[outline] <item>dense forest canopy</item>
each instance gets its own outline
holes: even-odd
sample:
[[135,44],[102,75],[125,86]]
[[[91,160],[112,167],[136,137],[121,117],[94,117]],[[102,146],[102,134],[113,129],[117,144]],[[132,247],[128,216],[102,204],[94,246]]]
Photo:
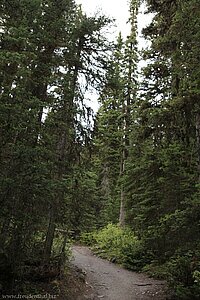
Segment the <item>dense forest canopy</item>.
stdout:
[[[18,278],[26,266],[27,261],[38,261],[46,265],[50,264],[54,256],[56,240],[59,236],[63,243],[59,255],[63,254],[67,237],[78,238],[84,233],[100,229],[110,223],[119,225],[122,229],[131,231],[140,241],[139,259],[142,266],[161,266],[173,284],[177,299],[198,299],[200,295],[199,231],[200,209],[200,21],[200,0],[146,0],[147,13],[153,13],[153,20],[143,31],[144,38],[149,41],[149,47],[142,52],[142,59],[147,63],[138,75],[138,64],[140,57],[137,45],[137,20],[140,1],[130,0],[130,33],[124,40],[120,34],[114,43],[105,39],[105,31],[112,21],[100,14],[89,18],[73,0],[22,0],[8,1],[0,0],[0,33],[1,56],[0,65],[0,162],[0,273],[8,273],[0,276],[0,281],[4,282],[9,276]],[[85,95],[91,87],[98,90],[100,107],[95,117],[90,106],[85,101]],[[134,264],[138,252],[129,249],[130,264]]]

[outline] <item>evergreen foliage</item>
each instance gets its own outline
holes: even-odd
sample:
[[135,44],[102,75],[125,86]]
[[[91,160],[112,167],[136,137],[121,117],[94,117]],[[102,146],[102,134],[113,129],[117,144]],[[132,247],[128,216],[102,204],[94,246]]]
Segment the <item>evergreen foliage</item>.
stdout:
[[[120,52],[122,58],[125,62],[121,70],[117,87],[122,89],[116,95],[122,95],[125,110],[129,112],[126,117],[126,132],[121,131],[121,137],[125,134],[126,143],[119,139],[119,147],[125,145],[126,150],[125,171],[122,179],[125,196],[126,223],[131,227],[142,242],[145,250],[150,252],[152,256],[152,264],[163,265],[163,272],[173,284],[178,299],[197,299],[199,294],[198,281],[195,276],[199,271],[198,255],[199,251],[199,240],[198,236],[199,226],[199,153],[200,142],[199,133],[200,124],[199,111],[199,17],[200,7],[198,1],[145,1],[149,12],[153,12],[154,16],[150,25],[143,30],[144,37],[150,41],[150,47],[143,52],[143,58],[148,62],[141,75],[143,79],[141,84],[135,82],[135,77],[129,77],[127,70],[135,70],[136,56],[137,50],[131,41],[131,37],[135,38],[135,14],[131,11],[130,18],[132,26],[132,31],[126,42],[125,51]],[[109,140],[107,134],[112,128],[118,132],[119,124],[113,128],[107,124],[101,139],[103,146],[100,151],[110,158],[105,149],[112,149],[109,144],[114,136],[114,132]],[[101,120],[108,121],[110,116],[116,112],[108,101],[106,107],[104,102],[100,108]],[[131,0],[131,8],[137,8],[137,4]],[[109,94],[107,89],[104,94],[104,100]],[[185,275],[181,276],[179,272],[181,268]],[[118,107],[119,114],[122,107]],[[108,165],[112,159],[108,159]]]
[[[137,18],[140,1],[130,0],[130,33],[125,40],[119,35],[114,47],[107,42],[103,30],[111,21],[103,16],[88,17],[73,0],[18,0],[10,2],[2,0],[0,4],[0,81],[0,160],[0,273],[4,274],[0,278],[4,290],[9,289],[12,281],[26,278],[27,265],[32,263],[50,267],[57,254],[60,268],[69,249],[66,244],[69,238],[84,235],[85,239],[96,245],[101,256],[114,260],[133,270],[144,268],[168,279],[174,290],[176,299],[198,299],[200,294],[199,236],[200,202],[200,48],[200,0],[146,0],[147,11],[154,14],[152,21],[143,31],[144,38],[149,41],[149,47],[143,51],[143,58],[146,62],[138,81]],[[90,86],[98,90],[100,107],[92,126],[92,109],[83,101]],[[101,228],[91,234],[86,233]],[[23,278],[18,275],[24,273]]]
[[[0,153],[1,157],[0,176],[0,198],[1,202],[0,223],[0,250],[11,270],[9,281],[15,279],[26,270],[26,262],[32,259],[46,266],[51,263],[51,255],[57,230],[63,234],[63,244],[60,255],[62,256],[70,230],[79,231],[90,223],[92,212],[89,208],[95,202],[91,192],[94,186],[94,180],[87,164],[90,153],[91,126],[90,121],[91,110],[83,101],[84,97],[83,93],[92,85],[98,87],[102,80],[104,66],[109,46],[102,32],[104,27],[109,25],[110,21],[103,16],[87,17],[76,4],[73,0],[64,0],[60,1],[48,0],[23,1],[17,0],[11,5],[10,1],[1,1],[0,30],[1,55],[0,74],[1,79],[0,124]],[[84,197],[88,194],[88,202]],[[3,288],[7,284],[3,281]],[[75,215],[68,213],[73,211]]]

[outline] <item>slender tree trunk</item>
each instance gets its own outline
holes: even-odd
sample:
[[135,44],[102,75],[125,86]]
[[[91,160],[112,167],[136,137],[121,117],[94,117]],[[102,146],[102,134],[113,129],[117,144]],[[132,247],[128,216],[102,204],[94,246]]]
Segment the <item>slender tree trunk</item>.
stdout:
[[24,247],[22,246],[25,244],[26,236],[25,238],[25,233],[26,227],[24,223],[24,220],[20,220],[16,218],[14,222],[15,224],[15,225],[13,229],[11,237],[11,241],[9,245],[9,257],[12,267],[14,274],[18,265],[20,265],[24,257],[23,256]]
[[119,221],[119,225],[120,227],[124,227],[125,225],[125,193],[122,187],[121,192],[120,211]]
[[199,183],[200,183],[200,112],[197,112],[196,117],[196,137],[197,153],[197,163]]
[[44,261],[45,263],[49,263],[51,257],[51,253],[53,244],[54,236],[56,227],[55,222],[55,211],[53,205],[50,211],[50,215],[49,224],[46,236],[44,252]]
[[10,218],[7,216],[4,221],[1,229],[0,238],[0,248],[3,249],[4,249],[6,240],[7,240],[8,234],[10,223]]
[[120,206],[119,223],[120,227],[124,227],[125,225],[125,204],[126,198],[124,189],[123,178],[125,171],[125,162],[127,157],[126,148],[127,139],[126,135],[127,125],[126,121],[126,117],[125,115],[124,122],[124,130],[122,139],[123,147],[121,161],[120,171],[121,183],[121,189],[120,202]]
[[[44,251],[44,261],[45,263],[49,263],[51,256],[52,249],[53,243],[56,227],[57,210],[58,210],[59,203],[61,203],[63,197],[63,193],[58,192],[52,202],[52,205],[50,211],[49,223],[47,232],[46,237]],[[59,164],[58,167],[57,174],[55,174],[55,178],[57,181],[61,181],[65,172],[64,161],[65,163],[65,153],[67,145],[67,133],[65,130],[62,135],[59,136],[59,140],[57,146],[57,152]]]
[[[64,127],[61,128],[61,132],[58,137],[57,150],[57,171],[55,171],[55,176],[58,181],[62,181],[64,175],[66,170],[65,169],[66,154],[67,150],[70,146],[69,137],[69,130],[72,125],[73,127],[73,104],[78,76],[78,62],[76,62],[71,81],[71,94],[70,99],[66,98],[63,108],[64,113],[63,118]],[[53,201],[52,207],[50,211],[50,215],[49,224],[46,236],[44,254],[44,262],[49,263],[51,255],[54,236],[56,228],[56,221],[57,215],[56,211],[64,196],[63,193],[59,193]],[[80,39],[78,46],[77,53],[77,57],[80,58],[82,43]]]

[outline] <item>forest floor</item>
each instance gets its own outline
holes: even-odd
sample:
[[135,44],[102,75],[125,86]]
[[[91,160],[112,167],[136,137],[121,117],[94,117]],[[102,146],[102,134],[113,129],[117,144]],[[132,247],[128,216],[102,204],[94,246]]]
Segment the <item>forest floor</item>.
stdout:
[[151,300],[149,299],[162,300],[167,299],[167,290],[165,282],[150,278],[144,274],[128,271],[121,267],[103,259],[97,257],[91,252],[89,248],[82,246],[73,246],[73,256],[72,265],[79,270],[79,277],[81,273],[85,276],[86,286],[85,290],[82,290],[83,295],[74,296],[73,300],[82,300],[87,299],[96,300],[100,299],[115,300]]

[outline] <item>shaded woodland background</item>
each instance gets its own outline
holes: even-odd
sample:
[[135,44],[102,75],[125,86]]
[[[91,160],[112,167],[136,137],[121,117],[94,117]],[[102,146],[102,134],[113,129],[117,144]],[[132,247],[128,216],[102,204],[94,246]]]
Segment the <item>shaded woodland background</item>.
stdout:
[[[73,0],[23,0],[7,1],[1,0],[0,31],[1,58],[0,63],[0,158],[0,279],[2,290],[13,288],[13,278],[24,281],[24,276],[31,276],[31,266],[42,266],[49,270],[52,262],[58,273],[68,253],[65,249],[68,238],[79,238],[89,232],[97,232],[108,225],[128,239],[124,255],[131,269],[139,260],[138,269],[146,268],[158,276],[166,278],[173,284],[175,299],[200,299],[199,229],[200,223],[200,78],[200,4],[198,0],[146,0],[147,11],[155,13],[151,24],[142,31],[150,46],[140,54],[137,48],[137,16],[140,3],[136,0],[130,0],[130,34],[124,41],[120,35],[114,43],[106,40],[105,33],[113,22],[101,14],[89,18]],[[100,107],[95,116],[83,97],[92,87],[98,91]],[[138,62],[142,59],[146,61],[146,66],[138,75]],[[135,236],[140,244],[139,251],[134,250]]]

